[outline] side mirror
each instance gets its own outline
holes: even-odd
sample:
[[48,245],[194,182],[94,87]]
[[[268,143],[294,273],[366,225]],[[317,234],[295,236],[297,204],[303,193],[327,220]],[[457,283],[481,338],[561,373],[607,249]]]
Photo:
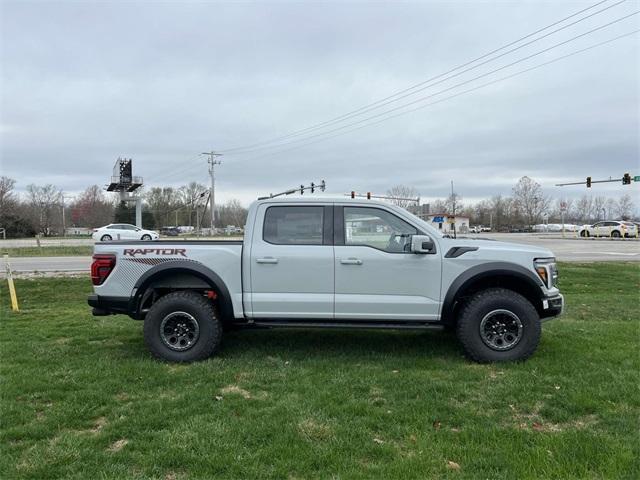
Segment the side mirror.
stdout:
[[431,237],[424,235],[413,235],[411,241],[411,252],[418,254],[431,254],[436,253],[435,245]]

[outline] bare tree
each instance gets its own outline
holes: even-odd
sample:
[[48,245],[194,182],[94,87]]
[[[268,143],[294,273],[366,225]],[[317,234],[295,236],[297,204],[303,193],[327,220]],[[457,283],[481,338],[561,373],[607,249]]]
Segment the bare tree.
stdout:
[[489,200],[482,200],[474,205],[474,206],[468,209],[474,212],[475,223],[481,225],[489,225],[492,221],[493,214],[492,207],[492,202]]
[[419,194],[415,188],[404,185],[394,185],[391,189],[387,190],[387,196],[394,197],[389,201],[393,204],[398,206],[402,208],[406,208],[416,203],[415,200],[408,200],[411,199],[417,199],[419,196]]
[[51,235],[55,227],[62,223],[57,220],[55,214],[60,212],[62,192],[58,188],[51,184],[40,186],[32,184],[27,186],[27,191],[31,220],[35,230],[46,235]]
[[606,208],[605,208],[607,201],[606,197],[602,196],[596,196],[593,200],[593,215],[595,221],[600,220],[606,220]]
[[454,214],[459,214],[459,212],[463,210],[464,207],[462,201],[462,197],[456,193],[451,193],[445,201],[445,205],[447,213]]
[[550,202],[550,198],[546,196],[543,192],[540,184],[536,182],[528,176],[523,176],[513,189],[514,200],[524,217],[526,224],[530,227],[539,221],[542,214],[548,209]]
[[247,209],[243,207],[238,199],[231,199],[217,209],[218,211],[216,217],[221,227],[222,226],[231,225],[243,227],[245,225],[247,214]]
[[633,213],[634,207],[634,203],[632,197],[628,194],[624,194],[617,203],[617,213],[620,218],[624,220],[627,220],[631,218]]
[[83,192],[77,198],[71,205],[71,220],[76,226],[87,227],[98,227],[112,222],[114,217],[114,204],[106,199],[102,189],[97,185],[92,185]]
[[618,203],[615,199],[611,198],[607,198],[606,205],[605,204],[606,214],[606,218],[614,218],[618,213]]
[[593,209],[593,201],[592,197],[587,195],[583,195],[576,203],[576,219],[580,222],[587,222],[591,221]]
[[15,196],[13,192],[16,181],[15,180],[5,176],[1,176],[0,179],[0,218],[9,209],[15,205],[16,201]]
[[447,207],[446,202],[440,199],[437,199],[431,203],[430,206],[430,211],[437,214],[447,213]]
[[153,216],[157,228],[175,223],[175,215],[179,213],[178,210],[181,207],[180,196],[175,188],[169,187],[153,187],[145,195],[145,199]]
[[196,182],[192,182],[187,185],[183,186],[179,189],[182,204],[184,205],[184,212],[186,216],[186,224],[192,227],[197,203],[201,196],[201,194],[207,190],[205,186]]

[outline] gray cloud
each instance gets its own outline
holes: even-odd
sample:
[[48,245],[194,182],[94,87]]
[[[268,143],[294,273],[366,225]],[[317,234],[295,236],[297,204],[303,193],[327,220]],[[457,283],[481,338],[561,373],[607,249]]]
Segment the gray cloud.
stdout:
[[[27,2],[2,2],[2,147],[2,172],[17,179],[20,189],[31,183],[53,182],[69,192],[106,181],[117,156],[133,157],[135,172],[153,183],[181,184],[191,180],[207,181],[205,160],[196,156],[202,151],[255,143],[321,122],[381,98],[440,73],[587,6],[592,2],[436,3],[341,3]],[[303,182],[325,178],[334,193],[356,190],[384,191],[396,182],[413,185],[426,199],[446,195],[453,177],[459,192],[468,199],[509,193],[515,180],[526,173],[541,182],[549,193],[557,194],[555,182],[622,175],[626,171],[639,174],[639,43],[638,34],[515,78],[355,132],[293,150],[274,149],[243,155],[226,155],[219,170],[219,199],[238,197],[244,201]],[[638,3],[628,2],[478,70],[484,72],[632,12]],[[487,79],[505,75],[637,28],[638,22],[632,18]],[[619,185],[609,185],[592,192],[617,195],[624,191]],[[452,80],[422,93],[427,95],[456,82]],[[570,196],[584,193],[585,189],[564,189]],[[473,71],[456,80],[472,78]]]

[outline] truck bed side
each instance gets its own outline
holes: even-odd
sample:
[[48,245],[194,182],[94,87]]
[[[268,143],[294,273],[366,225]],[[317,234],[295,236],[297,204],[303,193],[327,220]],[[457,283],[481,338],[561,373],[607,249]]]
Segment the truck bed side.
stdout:
[[100,297],[127,300],[135,298],[137,289],[141,287],[145,281],[161,274],[165,276],[177,275],[190,270],[215,277],[218,282],[222,282],[229,295],[233,310],[233,315],[237,318],[243,317],[241,264],[243,241],[198,241],[168,240],[152,242],[135,241],[113,242],[100,242],[95,244],[94,254],[111,254],[116,256],[115,268],[102,284],[94,286],[94,292]]

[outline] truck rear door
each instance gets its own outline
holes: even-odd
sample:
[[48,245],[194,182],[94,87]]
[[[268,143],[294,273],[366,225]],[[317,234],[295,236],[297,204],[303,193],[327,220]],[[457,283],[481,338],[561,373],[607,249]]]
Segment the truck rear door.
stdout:
[[250,277],[251,317],[256,318],[307,318],[332,319],[334,315],[334,251],[332,233],[333,207],[311,203],[281,204],[263,204],[258,207],[251,243],[250,262]]

